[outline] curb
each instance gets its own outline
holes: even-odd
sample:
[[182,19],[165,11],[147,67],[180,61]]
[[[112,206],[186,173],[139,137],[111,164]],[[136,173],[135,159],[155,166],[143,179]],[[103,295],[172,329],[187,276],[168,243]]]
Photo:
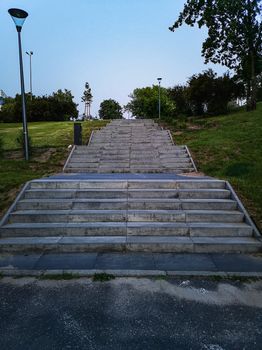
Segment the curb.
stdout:
[[61,269],[51,270],[29,270],[7,269],[0,269],[0,274],[4,277],[37,277],[41,276],[71,274],[77,277],[90,277],[96,274],[108,274],[112,275],[116,277],[178,277],[213,277],[213,276],[226,278],[237,277],[262,278],[262,272],[248,272],[218,271],[175,271],[153,270],[102,270],[98,269],[84,270]]

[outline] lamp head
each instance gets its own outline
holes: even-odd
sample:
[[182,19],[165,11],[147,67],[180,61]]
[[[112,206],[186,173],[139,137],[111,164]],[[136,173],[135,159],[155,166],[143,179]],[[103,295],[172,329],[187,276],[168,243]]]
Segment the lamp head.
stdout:
[[29,14],[25,11],[20,9],[14,8],[12,8],[8,10],[8,11],[12,18],[16,26],[17,31],[20,32],[21,32],[22,27],[24,22],[28,15]]
[[157,78],[157,79],[159,82],[160,83],[162,79],[163,78]]

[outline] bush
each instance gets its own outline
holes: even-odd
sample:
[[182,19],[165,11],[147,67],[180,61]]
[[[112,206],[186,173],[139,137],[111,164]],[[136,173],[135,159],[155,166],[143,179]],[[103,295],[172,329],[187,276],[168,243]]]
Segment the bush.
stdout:
[[[16,139],[16,142],[19,148],[22,148],[24,151],[24,134],[22,129],[21,128],[18,132]],[[28,149],[30,155],[32,152],[32,141],[30,136],[28,134]]]
[[3,153],[3,149],[4,143],[2,138],[0,136],[0,155],[4,154]]

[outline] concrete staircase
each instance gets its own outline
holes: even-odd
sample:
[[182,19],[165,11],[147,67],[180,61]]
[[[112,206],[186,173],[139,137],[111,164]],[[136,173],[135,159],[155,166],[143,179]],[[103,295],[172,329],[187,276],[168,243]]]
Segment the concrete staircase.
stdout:
[[88,146],[76,146],[73,150],[64,168],[65,173],[177,173],[175,174],[192,172],[196,170],[192,159],[186,146],[180,146],[174,145],[170,132],[162,129],[159,125],[150,120],[115,120],[100,130],[93,133]]
[[179,180],[111,180],[57,180],[53,179],[37,180],[28,183],[4,218],[0,226],[0,252],[19,252],[42,251],[65,252],[120,251],[165,252],[260,252],[262,245],[255,227],[230,187],[225,181],[209,179],[187,179]]

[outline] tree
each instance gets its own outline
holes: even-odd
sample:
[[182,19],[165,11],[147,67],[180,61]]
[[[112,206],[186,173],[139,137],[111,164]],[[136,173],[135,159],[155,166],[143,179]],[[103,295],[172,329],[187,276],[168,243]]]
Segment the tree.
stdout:
[[243,98],[244,94],[244,85],[234,77],[230,77],[229,73],[224,74],[223,76],[217,77],[217,75],[211,68],[199,74],[195,74],[188,79],[187,84],[183,86],[178,85],[168,89],[169,97],[175,102],[177,115],[184,115],[188,116],[195,115],[199,116],[205,114],[211,115],[224,114],[228,112],[228,108],[229,102],[237,99],[238,98]]
[[118,102],[112,99],[106,99],[108,100],[104,100],[100,105],[99,113],[99,117],[102,119],[119,119],[123,118],[122,109],[122,108]]
[[246,87],[247,109],[251,110],[256,108],[257,81],[257,77],[261,71],[262,65],[262,45],[261,0],[187,0],[183,10],[180,14],[178,19],[170,29],[174,31],[185,22],[188,25],[192,26],[197,23],[199,28],[206,26],[208,29],[208,36],[202,47],[202,54],[205,58],[205,63],[210,62],[222,64],[235,71],[245,83]]
[[[77,104],[74,103],[72,93],[68,89],[63,90],[59,89],[58,91],[49,96],[31,96],[31,94],[26,94],[26,99],[27,117],[28,121],[61,121],[68,120],[72,117],[77,117],[78,115]],[[17,94],[14,99],[10,97],[5,99],[5,103],[2,108],[0,112],[0,121],[7,122],[20,122],[22,119],[22,114],[21,95]]]
[[[151,87],[139,88],[135,89],[130,96],[131,100],[125,107],[125,109],[131,112],[134,117],[139,118],[159,118],[158,110],[159,92],[159,87],[155,85],[155,86]],[[164,117],[170,117],[174,116],[175,112],[175,103],[171,99],[166,88],[161,88],[161,115]]]
[[86,119],[91,119],[91,105],[93,97],[91,90],[91,89],[88,82],[86,82],[85,85],[85,89],[83,93],[82,100],[85,104],[85,110],[84,115]]
[[242,89],[241,91],[242,85],[237,83],[234,79],[230,78],[229,73],[225,74],[221,77],[217,77],[217,74],[211,69],[197,75],[193,75],[188,81],[187,95],[188,101],[192,111],[193,115],[201,115],[205,113],[211,115],[223,114],[228,112],[228,105],[230,101],[239,97],[243,94]]
[[175,102],[176,108],[176,114],[179,115],[188,115],[188,116],[192,114],[187,94],[188,88],[189,87],[181,85],[177,85],[175,86],[167,89],[168,93],[168,94],[173,101]]

